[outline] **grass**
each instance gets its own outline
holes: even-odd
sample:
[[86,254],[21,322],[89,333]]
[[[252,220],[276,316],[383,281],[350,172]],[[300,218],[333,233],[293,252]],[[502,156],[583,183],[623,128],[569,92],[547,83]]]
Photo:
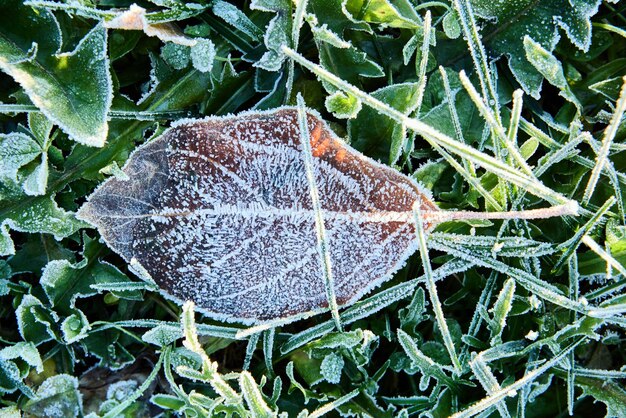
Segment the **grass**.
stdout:
[[[143,1],[132,7],[126,2],[36,1],[6,1],[0,7],[0,294],[0,415],[117,417],[168,416],[459,416],[549,417],[560,416],[623,416],[626,410],[625,369],[626,222],[624,214],[626,74],[625,5],[611,2],[497,2],[458,0],[441,2],[330,0],[226,2]],[[179,119],[303,104],[318,111],[351,146],[425,184],[440,207],[450,211],[526,211],[528,219],[468,220],[458,213],[432,231],[417,230],[418,251],[395,277],[351,306],[335,306],[332,267],[325,263],[330,312],[291,323],[275,322],[253,327],[219,322],[165,299],[140,265],[127,264],[99,240],[98,232],[73,216],[89,194],[109,176],[123,176],[121,169],[132,151]],[[579,215],[535,219],[536,210],[553,206]],[[317,210],[321,252],[329,263],[322,211]],[[135,18],[136,30],[124,30],[122,16]]]

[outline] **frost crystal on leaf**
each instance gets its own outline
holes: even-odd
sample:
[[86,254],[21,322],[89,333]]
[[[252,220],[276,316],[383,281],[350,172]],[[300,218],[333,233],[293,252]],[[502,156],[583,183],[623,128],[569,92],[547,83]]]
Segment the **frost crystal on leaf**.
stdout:
[[[165,293],[177,300],[193,300],[200,309],[216,318],[255,323],[323,311],[328,307],[315,227],[315,214],[305,170],[305,162],[296,108],[283,108],[269,112],[181,122],[160,137],[137,149],[123,170],[130,180],[111,178],[93,194],[77,215],[97,227],[108,245],[128,261],[136,259],[154,279]],[[349,304],[390,277],[416,249],[412,207],[417,200],[425,216],[438,210],[422,189],[411,179],[362,155],[342,142],[315,113],[308,112],[307,119],[313,162],[313,169],[328,239],[337,302],[341,305]]]

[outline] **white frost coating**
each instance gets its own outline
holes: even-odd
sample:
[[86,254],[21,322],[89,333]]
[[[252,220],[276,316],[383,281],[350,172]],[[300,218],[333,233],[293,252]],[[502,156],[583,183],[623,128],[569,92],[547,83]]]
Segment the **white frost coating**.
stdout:
[[[143,266],[167,296],[177,301],[192,299],[202,311],[215,318],[256,324],[293,319],[326,310],[327,304],[315,227],[315,215],[306,174],[296,108],[282,108],[268,112],[251,112],[228,117],[180,121],[160,137],[138,148],[123,169],[131,180],[108,179],[89,199],[77,216],[98,227],[106,243],[128,261]],[[411,211],[414,201],[422,200],[423,213],[433,215],[439,211],[415,181],[358,153],[338,139],[316,113],[308,112],[307,119],[312,155],[312,166],[326,228],[337,301],[339,305],[349,304],[393,275],[416,249]]]
[[320,366],[320,372],[326,381],[333,384],[338,384],[340,381],[342,372],[345,362],[343,358],[340,354],[335,353],[331,353],[324,358]]
[[212,70],[216,54],[214,43],[208,39],[199,39],[194,47],[191,48],[191,60],[194,67],[197,70],[204,73],[209,72]]

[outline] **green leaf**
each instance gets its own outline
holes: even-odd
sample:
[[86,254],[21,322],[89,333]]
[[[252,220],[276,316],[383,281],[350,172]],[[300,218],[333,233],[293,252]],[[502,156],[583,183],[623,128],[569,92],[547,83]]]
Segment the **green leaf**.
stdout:
[[[392,145],[397,143],[403,145],[407,139],[406,132],[399,124],[369,107],[365,107],[356,118],[349,121],[348,130],[351,145],[372,158],[387,160],[394,158]],[[418,83],[404,83],[385,87],[375,91],[371,94],[374,98],[378,99],[403,113],[408,114],[414,110],[417,103],[419,87]]]
[[291,41],[292,21],[291,17],[292,3],[287,0],[253,0],[250,5],[251,10],[257,10],[276,14],[268,23],[264,37],[264,43],[268,50],[263,55],[254,65],[255,66],[270,71],[278,71],[286,58],[280,48],[284,45],[291,46]]
[[379,24],[383,27],[388,27],[410,29],[417,29],[421,27],[421,20],[415,11],[412,4],[406,0],[372,0],[368,1],[360,0],[344,0],[343,5],[345,9],[355,21],[362,21],[370,23]]
[[343,369],[345,362],[343,358],[340,354],[334,353],[329,353],[323,360],[320,366],[320,372],[326,381],[332,384],[338,384],[340,381]]
[[15,132],[10,134],[0,134],[0,181],[2,177],[8,177],[10,180],[17,181],[17,174],[19,169],[23,166],[32,161],[40,155],[42,151],[40,145],[33,139],[27,135],[19,132]]
[[203,73],[209,73],[212,69],[216,54],[214,43],[208,39],[198,39],[196,44],[191,49],[190,57],[194,68]]
[[164,347],[183,337],[182,329],[180,327],[176,327],[169,325],[157,325],[157,326],[148,331],[142,336],[142,340],[149,343],[162,347]]
[[185,407],[185,402],[177,397],[178,396],[163,394],[157,394],[150,397],[150,402],[164,409],[178,411]]
[[242,370],[239,381],[244,398],[254,418],[269,418],[275,416],[265,401],[258,386],[250,373]]
[[28,401],[24,406],[24,411],[34,416],[44,416],[52,418],[63,418],[77,416],[82,413],[82,396],[78,389],[78,378],[65,374],[59,374],[46,379],[37,390],[35,398]]
[[583,396],[590,396],[606,405],[606,418],[620,418],[626,410],[626,391],[620,384],[610,381],[602,381],[598,379],[578,378],[577,376],[576,384],[583,388]]
[[515,281],[512,279],[508,279],[505,283],[492,309],[493,311],[493,317],[491,331],[491,345],[494,346],[502,343],[501,335],[506,324],[507,318],[511,310],[515,289]]
[[233,5],[222,0],[218,0],[212,3],[212,10],[214,14],[222,19],[226,22],[245,34],[253,40],[258,41],[262,40],[263,33],[256,24],[249,19],[243,12]]
[[574,94],[571,90],[563,72],[562,65],[554,55],[544,48],[538,43],[532,40],[529,36],[525,36],[523,41],[527,59],[545,79],[560,90],[560,95],[577,106],[576,107],[582,110],[582,106]]
[[15,79],[23,88],[31,100],[47,117],[58,125],[77,142],[92,146],[103,146],[106,140],[108,131],[107,116],[112,100],[112,83],[109,71],[109,61],[106,54],[107,42],[107,33],[102,25],[98,25],[83,38],[74,51],[67,53],[58,53],[61,44],[58,24],[52,14],[44,9],[34,9],[18,1],[5,1],[0,8],[0,68]]
[[358,114],[362,106],[361,102],[355,97],[340,91],[338,91],[326,97],[325,104],[327,110],[335,115],[335,117],[345,119],[352,119]]
[[562,28],[565,34],[576,47],[584,51],[588,50],[591,40],[591,25],[590,18],[596,14],[601,0],[522,0],[518,1],[498,0],[471,0],[474,11],[480,16],[488,20],[483,30],[483,41],[495,56],[506,55],[508,59],[510,68],[517,80],[527,93],[535,98],[539,99],[543,75],[527,60],[523,43],[526,35],[548,52],[553,52],[560,38],[559,28]]
[[34,233],[50,233],[58,240],[73,234],[79,229],[87,225],[83,222],[76,220],[73,213],[69,213],[58,207],[52,196],[42,196],[40,197],[26,197],[18,201],[17,199],[12,202],[0,202],[0,255],[14,254],[15,250],[8,234],[8,228],[21,232]]
[[172,42],[168,42],[162,47],[161,52],[161,56],[166,63],[176,70],[181,70],[185,68],[189,65],[190,59],[190,49],[188,46],[177,44]]
[[91,327],[87,318],[81,310],[75,309],[73,313],[64,319],[61,325],[61,331],[63,336],[63,340],[68,344],[71,344],[87,336],[87,332],[91,329]]
[[[58,309],[67,313],[73,312],[76,299],[92,296],[106,289],[108,285],[114,285],[120,283],[132,283],[129,278],[116,267],[99,259],[100,254],[105,248],[98,242],[86,238],[83,251],[84,259],[75,264],[65,260],[53,260],[47,264],[42,273],[41,284],[51,304]],[[118,298],[141,299],[141,294],[136,290],[116,289],[111,292]],[[94,287],[97,283],[98,287]]]
[[39,299],[31,295],[25,295],[15,312],[17,320],[18,328],[20,334],[25,341],[29,341],[37,345],[55,338],[52,328],[55,320]]
[[26,362],[29,366],[34,367],[37,372],[39,373],[43,372],[44,366],[40,355],[35,345],[31,342],[19,342],[14,345],[3,348],[0,352],[0,359],[5,360],[9,360],[20,359]]

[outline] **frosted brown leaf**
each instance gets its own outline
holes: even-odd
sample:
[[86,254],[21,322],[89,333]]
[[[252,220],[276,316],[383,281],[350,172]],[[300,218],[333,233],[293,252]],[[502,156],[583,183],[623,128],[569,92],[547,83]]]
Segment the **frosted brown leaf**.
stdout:
[[[138,148],[123,169],[129,180],[111,178],[95,191],[77,215],[97,227],[106,243],[128,262],[135,260],[145,268],[166,295],[178,301],[193,300],[200,310],[218,319],[255,323],[321,312],[328,309],[323,258],[318,242],[311,186],[306,173],[306,154],[299,128],[297,108],[283,108],[268,112],[246,113],[228,117],[181,121],[160,137]],[[310,142],[310,160],[325,229],[336,300],[339,305],[350,304],[392,276],[417,248],[413,210],[417,203],[426,221],[425,230],[446,218],[429,197],[429,193],[410,178],[359,153],[340,140],[317,114],[308,110],[306,116]]]

